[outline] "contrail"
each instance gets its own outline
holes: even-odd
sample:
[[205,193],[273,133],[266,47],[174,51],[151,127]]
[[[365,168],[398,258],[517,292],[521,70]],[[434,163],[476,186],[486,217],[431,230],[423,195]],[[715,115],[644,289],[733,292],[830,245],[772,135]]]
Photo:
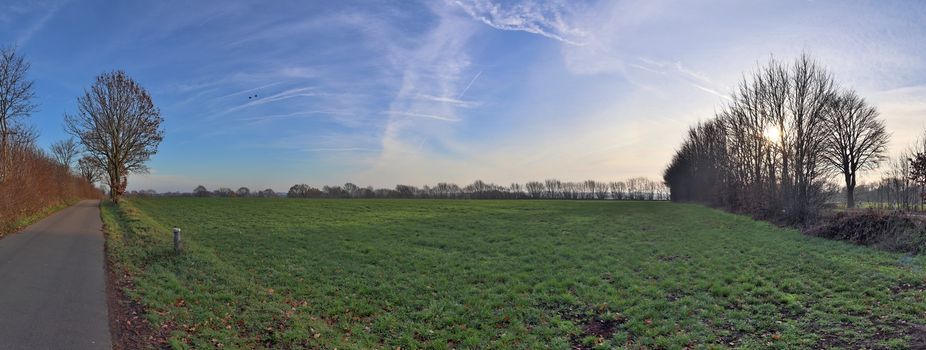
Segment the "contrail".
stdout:
[[477,78],[481,75],[482,71],[480,71],[474,76],[468,84],[460,93],[457,98],[458,99],[462,98],[463,96],[473,84]]

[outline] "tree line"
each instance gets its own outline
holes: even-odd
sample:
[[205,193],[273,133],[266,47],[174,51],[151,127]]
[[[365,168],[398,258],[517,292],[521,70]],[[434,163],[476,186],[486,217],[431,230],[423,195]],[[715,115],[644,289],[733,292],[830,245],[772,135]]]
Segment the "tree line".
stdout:
[[72,172],[68,165],[71,158],[59,159],[56,153],[48,154],[36,145],[38,134],[34,127],[28,123],[28,119],[36,110],[34,84],[27,75],[31,65],[11,47],[0,48],[0,235],[14,229],[18,220],[51,207],[81,198],[98,198],[100,194],[89,181]]
[[419,187],[408,185],[397,185],[394,189],[361,187],[348,182],[343,186],[324,186],[320,189],[303,184],[298,184],[291,187],[287,193],[287,197],[294,198],[410,198],[433,199],[570,199],[574,200],[617,199],[640,200],[668,200],[669,196],[668,189],[664,184],[641,177],[619,182],[603,182],[592,180],[577,182],[568,182],[552,179],[542,181],[532,181],[521,184],[499,185],[478,180],[464,186],[451,183],[441,183]]
[[848,207],[853,207],[857,175],[862,171],[874,169],[886,158],[884,154],[889,137],[877,110],[852,90],[840,87],[827,69],[804,53],[790,64],[773,59],[742,80],[733,91],[731,99],[713,118],[691,127],[664,173],[664,180],[671,189],[673,201],[695,201],[795,223],[805,222],[814,218],[837,186],[829,181],[836,175],[845,186]]
[[277,193],[271,189],[252,191],[245,186],[235,190],[223,187],[210,191],[204,185],[197,186],[191,193],[169,193],[159,194],[153,190],[133,191],[130,195],[141,196],[158,196],[233,197],[276,197],[299,198],[407,198],[430,199],[560,199],[583,200],[669,200],[669,190],[663,183],[642,177],[638,177],[623,181],[606,182],[591,180],[576,182],[568,182],[552,179],[505,185],[499,185],[477,180],[465,186],[442,182],[435,185],[427,185],[420,187],[408,185],[397,185],[393,188],[362,187],[352,183],[317,188],[304,184],[295,184],[285,193]]
[[157,152],[157,148],[163,138],[162,118],[149,93],[138,83],[121,70],[102,73],[77,99],[77,112],[64,114],[65,131],[72,137],[54,143],[47,153],[35,145],[38,134],[26,121],[36,109],[34,83],[26,77],[31,64],[11,46],[0,48],[0,202],[0,217],[7,218],[34,212],[66,198],[78,197],[85,198],[98,197],[100,193],[94,186],[98,181],[106,185],[111,200],[116,203],[126,190],[129,174],[147,172],[146,162]]

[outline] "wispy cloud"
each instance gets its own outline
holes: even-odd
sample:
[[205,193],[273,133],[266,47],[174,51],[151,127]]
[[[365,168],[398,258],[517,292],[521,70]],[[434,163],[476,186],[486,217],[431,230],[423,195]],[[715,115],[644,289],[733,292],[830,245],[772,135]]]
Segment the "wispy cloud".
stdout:
[[314,97],[331,95],[329,93],[319,92],[317,87],[304,87],[302,88],[295,88],[286,90],[267,97],[257,96],[250,99],[250,101],[228,109],[224,112],[222,114],[230,113],[251,107],[289,99],[303,97]]
[[476,107],[480,105],[480,103],[476,101],[460,100],[462,99],[443,96],[435,96],[427,94],[421,93],[415,96],[420,99],[441,103],[444,103],[464,108],[471,108]]
[[651,58],[643,57],[638,57],[639,64],[631,64],[630,66],[650,72],[673,76],[681,80],[695,88],[726,100],[732,100],[729,95],[719,92],[717,87],[713,87],[717,84],[706,74],[687,67],[678,61],[673,62],[656,60]]
[[[575,13],[574,3],[520,1],[511,3],[500,4],[487,0],[455,0],[454,3],[474,18],[497,29],[523,31],[544,36],[566,44],[563,50],[571,57],[582,57],[581,62],[576,65],[579,72],[596,73],[609,72],[624,73],[624,67],[628,66],[656,73],[672,75],[697,89],[725,99],[730,99],[727,95],[720,93],[717,88],[713,87],[714,83],[706,74],[690,69],[678,61],[667,61],[638,56],[634,62],[628,62],[627,55],[619,52],[619,43],[615,42],[613,23],[605,21],[607,26],[589,31],[579,29],[567,19],[567,13],[574,22],[584,22],[577,19],[583,16],[599,16],[600,12],[592,11],[580,15]],[[585,21],[594,25],[602,21],[584,18]],[[468,89],[469,84],[462,94]]]
[[483,71],[479,71],[470,81],[462,91],[458,94],[457,99],[461,99],[465,94],[472,86],[477,79],[481,76],[482,72]]
[[[495,182],[521,181],[547,177],[608,179],[638,176],[657,177],[690,123],[711,116],[738,79],[770,53],[788,58],[805,46],[879,108],[898,145],[921,133],[923,123],[924,46],[915,39],[923,37],[922,4],[819,3],[794,0],[775,2],[726,2],[720,7],[698,3],[637,0],[604,1],[516,0],[372,1],[359,5],[340,2],[264,2],[232,1],[218,8],[208,3],[134,2],[112,8],[103,0],[89,0],[80,7],[52,7],[56,0],[0,0],[0,40],[28,42],[37,85],[75,88],[42,97],[43,112],[35,119],[49,139],[60,137],[59,111],[73,108],[73,97],[87,82],[81,71],[97,72],[102,67],[125,68],[149,88],[164,113],[169,135],[151,166],[167,173],[188,175],[195,180],[165,179],[188,191],[196,184],[247,183],[248,176],[285,188],[294,182],[351,181],[372,185],[419,184],[447,181],[462,183],[478,178]],[[71,26],[100,5],[112,11],[112,16],[100,16],[98,26]],[[86,44],[86,50],[72,51],[75,42]],[[901,86],[921,86],[897,91],[883,91]]]
[[282,114],[264,115],[241,118],[238,120],[254,122],[259,122],[275,120],[297,118],[319,115],[346,115],[347,113],[343,111],[333,110],[312,110],[310,111],[302,111]]
[[421,118],[431,119],[455,122],[460,120],[453,117],[448,117],[430,114],[413,112],[401,111],[387,111],[386,113],[390,115],[399,116],[404,116],[408,117]]
[[[474,108],[478,103],[455,98],[465,85],[460,80],[464,74],[469,77],[470,58],[467,52],[469,39],[479,26],[470,19],[456,14],[458,9],[448,6],[435,5],[428,8],[438,20],[433,28],[418,38],[419,44],[409,48],[398,47],[387,60],[398,63],[401,74],[400,86],[396,95],[385,114],[389,116],[382,134],[382,152],[374,162],[374,172],[395,172],[399,163],[409,161],[408,152],[418,152],[423,141],[434,147],[426,151],[433,157],[446,156],[454,151],[456,142],[451,135],[458,122],[464,121],[458,113],[460,108]],[[411,119],[428,119],[452,123],[421,123]]]
[[720,97],[726,100],[731,101],[733,100],[729,95],[721,93],[715,90],[695,83],[691,83],[692,86],[696,88],[709,93],[718,97]]
[[529,1],[501,4],[486,0],[456,0],[452,2],[460,7],[473,18],[494,28],[502,30],[521,31],[541,35],[571,45],[581,46],[587,44],[584,40],[588,34],[584,31],[568,24],[565,18],[565,13],[568,9],[565,3],[555,2],[537,2]]
[[281,77],[293,79],[293,78],[306,79],[314,79],[318,78],[322,76],[322,72],[317,69],[312,68],[308,67],[301,67],[288,66],[280,68],[278,73]]
[[25,28],[19,35],[16,40],[16,44],[19,46],[23,46],[27,44],[32,37],[43,29],[51,18],[55,16],[59,9],[66,5],[66,1],[55,1],[57,2],[46,3],[42,3],[42,6],[39,6],[38,11],[42,13],[37,19],[27,26]]
[[373,148],[353,147],[341,147],[339,148],[309,148],[302,150],[308,152],[376,152],[380,150]]
[[242,95],[248,93],[261,91],[270,87],[278,85],[283,83],[278,81],[276,82],[272,82],[258,87],[237,91],[223,95],[216,98],[218,99],[222,99],[234,96]]

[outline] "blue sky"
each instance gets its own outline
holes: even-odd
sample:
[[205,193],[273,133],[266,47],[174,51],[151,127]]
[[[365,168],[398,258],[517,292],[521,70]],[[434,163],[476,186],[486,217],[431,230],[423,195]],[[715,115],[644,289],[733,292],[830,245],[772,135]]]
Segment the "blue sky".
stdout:
[[476,179],[499,183],[549,178],[615,180],[638,176],[658,178],[689,124],[708,118],[723,104],[738,78],[772,56],[788,60],[805,50],[826,64],[840,80],[878,106],[893,135],[892,153],[906,147],[924,130],[926,118],[926,3],[915,1],[491,1],[487,0],[429,1],[33,1],[5,0],[0,6],[0,44],[14,44],[31,61],[40,110],[30,118],[40,132],[43,147],[65,137],[62,114],[74,111],[77,96],[102,72],[122,68],[150,91],[165,118],[166,138],[150,164],[150,174],[131,177],[129,189],[190,190],[196,185],[285,189],[297,182],[317,186],[347,182],[390,187],[397,183],[420,185],[448,181],[464,184]]

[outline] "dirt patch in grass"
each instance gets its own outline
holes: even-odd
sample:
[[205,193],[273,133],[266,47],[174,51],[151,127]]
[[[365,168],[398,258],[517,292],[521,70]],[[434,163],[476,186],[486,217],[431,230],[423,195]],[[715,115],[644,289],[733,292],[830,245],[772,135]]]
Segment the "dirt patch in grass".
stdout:
[[118,272],[108,255],[105,259],[106,287],[109,321],[112,344],[114,350],[159,349],[171,349],[166,337],[172,330],[166,329],[155,330],[145,317],[145,309],[141,304],[127,295],[124,291],[135,289],[127,273],[123,271]]
[[588,336],[593,336],[607,339],[611,337],[616,331],[617,326],[621,324],[621,322],[614,320],[607,320],[598,318],[594,318],[586,322],[585,326],[583,327],[584,331],[583,335]]
[[[570,349],[579,350],[585,350],[594,348],[594,346],[612,338],[626,320],[619,314],[612,318],[604,317],[592,309],[586,309],[578,308],[562,305],[544,305],[544,308],[554,310],[562,319],[570,321],[579,327],[582,332],[570,335]],[[595,338],[593,344],[588,343],[588,338]]]
[[911,329],[910,337],[911,335],[910,349],[926,349],[926,326],[922,325],[914,325]]
[[[843,335],[826,333],[823,329],[819,330],[821,337],[812,348],[817,349],[828,349],[841,348],[864,349],[889,349],[889,347],[885,346],[884,342],[904,337],[900,334],[891,332],[876,332],[868,336],[862,341],[848,341]],[[844,329],[860,329],[856,326],[848,324],[843,324]],[[911,342],[910,349],[924,349],[921,347],[916,347]]]
[[[617,332],[617,328],[623,323],[622,319],[615,320],[611,319],[604,319],[596,315],[589,316],[579,316],[571,321],[579,325],[583,333],[573,335],[570,339],[571,349],[580,350],[585,350],[594,348],[594,346],[612,338],[613,335]],[[592,336],[596,339],[594,344],[587,344],[584,340]]]
[[866,329],[875,329],[879,330],[869,334],[860,341],[850,341],[841,334],[831,333],[826,329],[815,324],[811,325],[810,329],[821,336],[813,348],[818,349],[846,348],[861,349],[890,349],[885,344],[893,340],[908,338],[907,349],[926,349],[926,326],[904,322],[906,321],[886,323],[869,314],[868,318],[873,327],[864,327],[847,323],[842,323],[839,328],[846,330],[851,330],[862,335]]
[[921,293],[926,292],[926,283],[918,283],[914,284],[906,283],[900,283],[890,288],[893,294],[898,294],[909,291],[915,291]]

